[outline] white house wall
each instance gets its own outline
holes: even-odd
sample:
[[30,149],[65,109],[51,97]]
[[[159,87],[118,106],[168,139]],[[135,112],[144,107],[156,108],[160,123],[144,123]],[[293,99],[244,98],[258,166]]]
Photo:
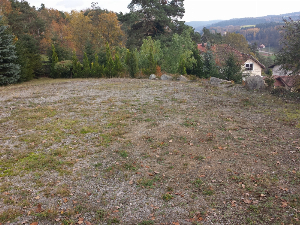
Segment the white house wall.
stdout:
[[289,75],[293,72],[291,71],[287,71],[285,72],[284,70],[280,69],[280,67],[281,66],[277,65],[272,69],[272,74],[275,75],[282,76]]
[[[261,76],[262,72],[262,69],[260,65],[251,59],[248,59],[244,64],[244,65],[242,66],[243,72],[244,70],[243,75],[258,76],[257,75]],[[245,65],[248,63],[252,63],[253,65],[253,70],[246,70],[246,69]]]

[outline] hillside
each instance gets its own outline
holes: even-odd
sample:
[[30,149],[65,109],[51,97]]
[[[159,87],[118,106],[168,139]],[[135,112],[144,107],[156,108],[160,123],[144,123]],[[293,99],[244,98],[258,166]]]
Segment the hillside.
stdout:
[[[279,23],[282,22],[282,19],[285,18],[299,19],[300,15],[300,12],[292,12],[294,13],[289,13],[277,15],[269,15],[261,17],[238,18],[216,22],[209,24],[209,20],[204,26],[208,28],[213,27],[218,27],[237,26],[254,25],[273,22]],[[194,22],[186,23],[187,24],[194,27],[196,31],[201,32],[203,28],[204,27],[199,26],[198,28],[197,21],[193,21]],[[204,22],[202,21],[198,21],[200,23]]]
[[222,21],[223,20],[212,20],[210,21],[194,21],[186,22],[185,24],[193,27],[193,29],[194,27],[196,31],[201,31],[203,28],[211,25]]

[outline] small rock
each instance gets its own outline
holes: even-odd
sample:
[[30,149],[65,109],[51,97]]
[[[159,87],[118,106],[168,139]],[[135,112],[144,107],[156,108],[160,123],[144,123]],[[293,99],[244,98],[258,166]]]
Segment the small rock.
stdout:
[[172,80],[173,78],[174,77],[164,74],[161,76],[161,80]]
[[250,90],[261,90],[265,88],[265,84],[263,78],[264,77],[258,76],[248,76],[250,77],[246,77],[245,82],[245,87]]
[[156,75],[155,74],[151,74],[149,78],[151,80],[155,80],[156,79]]
[[188,80],[189,82],[188,78],[184,77],[186,76],[180,75],[179,79],[178,77],[179,81],[187,82]]

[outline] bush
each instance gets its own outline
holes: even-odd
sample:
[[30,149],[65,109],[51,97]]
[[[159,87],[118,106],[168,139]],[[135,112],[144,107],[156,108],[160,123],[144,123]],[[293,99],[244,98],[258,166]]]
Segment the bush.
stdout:
[[72,76],[72,69],[73,65],[71,60],[64,60],[66,61],[57,62],[54,67],[55,73],[57,74],[56,78],[71,78]]

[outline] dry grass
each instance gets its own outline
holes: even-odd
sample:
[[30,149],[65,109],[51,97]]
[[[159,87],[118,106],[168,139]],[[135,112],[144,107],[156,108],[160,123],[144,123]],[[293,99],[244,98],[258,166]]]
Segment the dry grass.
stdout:
[[168,82],[144,80],[118,79],[56,80],[42,79],[37,81],[0,88],[0,223],[16,224],[38,222],[42,224],[90,224],[143,224],[236,224],[299,224],[300,214],[300,127],[299,104],[272,96],[265,92],[249,92],[238,86],[228,86],[216,87],[207,85],[205,81],[183,83],[174,81]]

